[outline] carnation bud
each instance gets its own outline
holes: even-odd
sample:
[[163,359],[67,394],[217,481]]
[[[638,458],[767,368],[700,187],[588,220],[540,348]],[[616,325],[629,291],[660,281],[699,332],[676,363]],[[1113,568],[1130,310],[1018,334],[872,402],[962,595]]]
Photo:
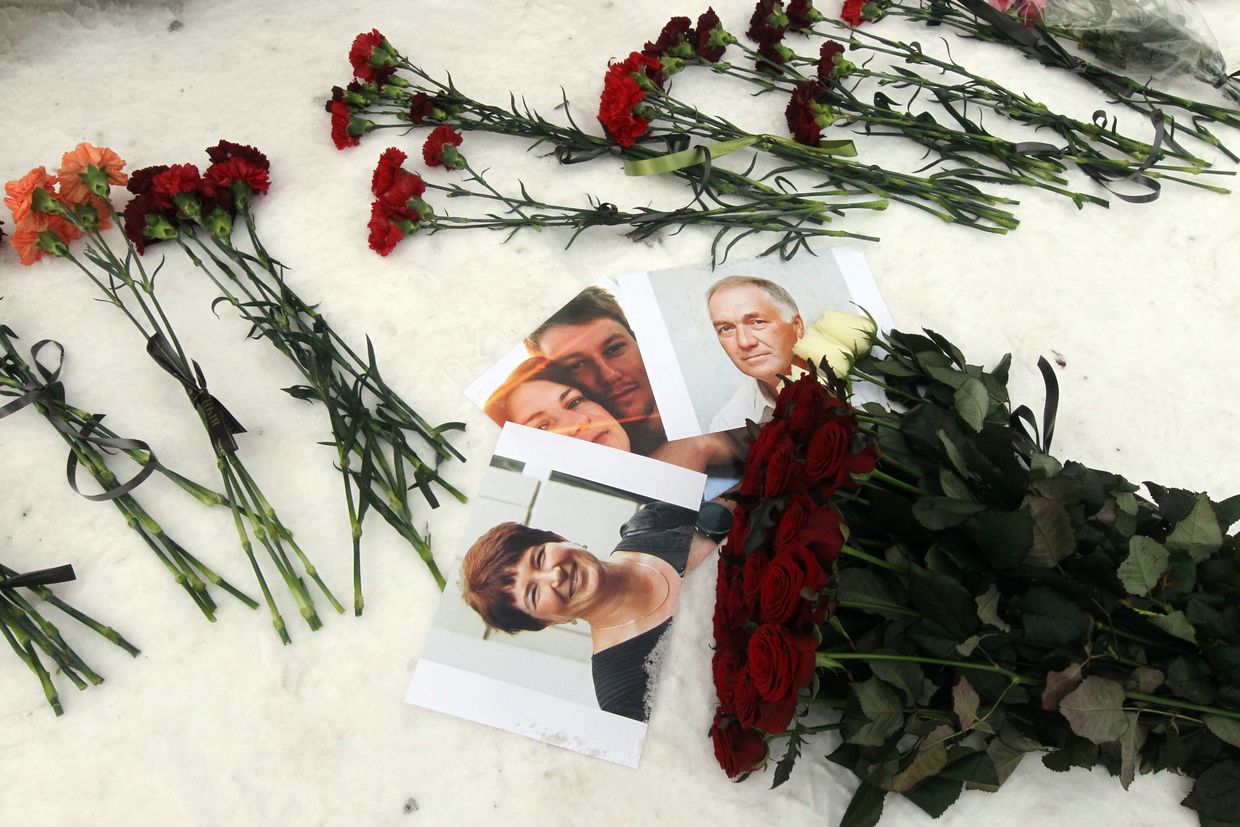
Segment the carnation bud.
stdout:
[[229,238],[232,232],[233,223],[232,217],[224,210],[217,205],[212,211],[204,220],[204,224],[208,230],[215,238],[223,240]]
[[182,192],[174,196],[172,200],[182,215],[192,219],[197,218],[201,215],[201,202],[197,194],[190,192]]
[[84,232],[92,232],[98,228],[99,224],[99,214],[97,209],[91,203],[83,203],[76,206],[73,210],[74,217]]
[[157,214],[147,214],[142,236],[159,241],[174,239],[179,235],[176,227],[165,215]]
[[50,230],[44,230],[38,235],[37,248],[58,257],[62,257],[68,255],[69,249],[66,243],[54,232]]
[[32,193],[31,207],[34,211],[47,214],[64,214],[64,206],[42,187],[36,187]]
[[93,165],[88,165],[80,175],[81,180],[87,185],[96,196],[103,197],[107,197],[110,190],[110,186],[105,172],[97,166]]
[[371,120],[355,117],[350,119],[348,127],[348,133],[352,136],[359,136],[370,132],[377,128],[377,124]]

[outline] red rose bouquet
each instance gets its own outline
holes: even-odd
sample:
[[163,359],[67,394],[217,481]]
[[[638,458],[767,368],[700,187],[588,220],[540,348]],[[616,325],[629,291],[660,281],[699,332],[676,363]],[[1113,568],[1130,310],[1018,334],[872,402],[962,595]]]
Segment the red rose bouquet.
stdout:
[[928,331],[924,335],[891,332],[882,343],[886,353],[858,358],[849,374],[884,386],[893,405],[853,409],[845,400],[845,385],[828,370],[784,387],[773,420],[762,428],[746,462],[735,524],[720,558],[715,617],[714,678],[719,704],[711,731],[720,765],[730,777],[742,777],[766,765],[774,741],[787,742],[773,775],[776,786],[788,777],[808,738],[830,738],[828,760],[855,772],[860,783],[840,822],[847,827],[876,824],[887,795],[900,794],[936,817],[966,789],[996,790],[1031,753],[1053,770],[1102,765],[1127,787],[1138,772],[1171,770],[1195,779],[1185,803],[1207,823],[1240,822],[1235,780],[1240,777],[1240,624],[1234,606],[1240,575],[1240,538],[1227,532],[1240,517],[1240,495],[1223,501],[1146,481],[1145,494],[1122,477],[1049,455],[1058,395],[1051,366],[1041,361],[1048,392],[1041,433],[1029,409],[1009,406],[1006,357],[991,371],[972,364],[946,338]]

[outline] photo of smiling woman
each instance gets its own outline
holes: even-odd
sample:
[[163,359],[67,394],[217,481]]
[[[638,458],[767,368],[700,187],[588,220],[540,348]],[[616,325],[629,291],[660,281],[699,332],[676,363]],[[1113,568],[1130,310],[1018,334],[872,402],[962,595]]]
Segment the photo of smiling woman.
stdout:
[[[483,406],[485,413],[499,425],[511,422],[628,452],[633,451],[634,441],[628,428],[618,420],[600,403],[591,397],[583,384],[565,367],[536,355],[519,364],[489,396]],[[657,460],[697,471],[731,465],[744,456],[746,435],[742,433],[715,433],[700,437],[661,443],[645,455]]]
[[605,558],[554,532],[511,522],[497,524],[475,541],[466,554],[462,566],[462,588],[466,602],[493,628],[512,634],[524,631],[539,631],[553,625],[583,621],[589,625],[592,648],[591,669],[598,704],[601,710],[639,721],[648,719],[649,657],[669,626],[681,590],[681,578],[715,549],[717,542],[695,531],[696,511],[666,503],[652,502],[642,506],[619,529],[619,540]]

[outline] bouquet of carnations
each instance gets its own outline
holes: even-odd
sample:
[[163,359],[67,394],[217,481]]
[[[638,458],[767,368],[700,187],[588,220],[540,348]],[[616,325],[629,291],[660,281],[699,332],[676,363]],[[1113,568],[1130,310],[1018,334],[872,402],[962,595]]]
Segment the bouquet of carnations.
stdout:
[[881,341],[886,354],[856,359],[848,375],[885,386],[893,407],[848,405],[845,382],[827,366],[784,388],[775,412],[752,446],[738,495],[737,519],[719,562],[714,673],[719,705],[711,731],[720,765],[734,778],[764,766],[777,739],[787,744],[773,776],[776,786],[788,777],[806,739],[825,730],[839,733],[828,759],[852,770],[861,783],[841,822],[849,827],[876,824],[887,794],[900,793],[934,817],[945,811],[965,788],[995,791],[1030,752],[1053,770],[1103,765],[1127,787],[1137,773],[1171,770],[1195,779],[1185,803],[1208,824],[1240,823],[1240,539],[1226,532],[1240,517],[1240,496],[1221,501],[1146,481],[1145,492],[1122,477],[1049,455],[1058,392],[1049,363],[1041,362],[1048,393],[1041,434],[1028,408],[1011,408],[1007,392],[1008,356],[990,371],[972,364],[942,335],[892,332]]

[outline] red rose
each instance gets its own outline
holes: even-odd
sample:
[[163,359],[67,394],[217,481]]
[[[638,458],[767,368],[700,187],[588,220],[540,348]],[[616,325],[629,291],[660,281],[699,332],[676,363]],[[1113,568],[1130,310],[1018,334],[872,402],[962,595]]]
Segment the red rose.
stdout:
[[762,495],[767,498],[777,496],[782,493],[792,485],[799,485],[799,480],[794,481],[794,477],[799,477],[795,452],[796,447],[794,441],[785,433],[773,448],[768,461],[762,489]]
[[349,126],[351,115],[351,111],[347,103],[342,100],[333,100],[330,105],[332,141],[338,150],[359,145],[359,139],[350,133]]
[[742,664],[741,654],[735,650],[721,648],[716,650],[712,660],[712,673],[717,696],[721,704],[725,709],[730,711],[735,709],[733,697],[736,675]]
[[850,482],[853,475],[864,476],[873,472],[879,457],[879,448],[875,445],[869,445],[860,451],[849,456],[847,462],[847,469]]
[[828,421],[817,428],[810,439],[806,455],[806,472],[811,480],[822,483],[824,488],[823,495],[827,496],[839,486],[846,474],[845,461],[848,456],[851,435],[849,430],[836,421]]
[[796,695],[777,701],[758,701],[757,710],[752,726],[771,734],[783,732],[791,721],[797,706]]
[[376,196],[381,196],[390,190],[398,177],[399,173],[403,171],[402,164],[407,158],[407,154],[395,147],[390,147],[381,154],[372,177],[372,193]]
[[733,708],[741,726],[747,730],[753,728],[756,724],[759,716],[761,700],[757,692],[747,667],[742,666],[734,676],[732,697],[734,704]]
[[775,533],[774,546],[777,553],[794,543],[799,542],[799,535],[809,515],[815,508],[815,502],[808,495],[797,495],[788,502],[777,524]]
[[776,556],[762,571],[759,600],[759,618],[764,623],[783,624],[792,617],[803,600],[801,591],[805,584],[805,574],[797,560],[787,553]]
[[[725,52],[727,46],[721,42],[727,34],[722,28],[719,17],[711,7],[698,18],[696,28],[696,52],[702,59],[712,63],[719,61]],[[722,35],[714,38],[718,45],[711,45],[712,38],[717,30],[721,31]]]
[[789,546],[784,553],[801,571],[804,577],[803,586],[815,595],[825,587],[829,579],[824,569],[818,561],[817,555],[806,546],[800,543]]
[[818,67],[818,77],[825,84],[830,85],[836,82],[837,74],[836,58],[844,55],[845,49],[843,45],[834,41],[825,41],[820,49],[820,57]]
[[687,17],[673,16],[663,28],[655,42],[647,42],[641,53],[649,57],[660,58],[683,43],[691,43],[696,42],[691,20]]
[[739,489],[743,495],[756,495],[761,493],[766,473],[766,469],[770,455],[779,441],[785,436],[787,424],[777,418],[763,426],[747,453],[742,479]]
[[839,553],[844,543],[840,516],[834,508],[828,505],[814,510],[806,520],[798,539],[812,554],[824,570],[829,570]]
[[234,157],[227,160],[215,163],[209,167],[204,175],[204,180],[213,186],[225,191],[229,190],[234,183],[240,182],[246,184],[252,193],[260,195],[269,192],[270,182],[267,170],[242,157]]
[[213,164],[223,163],[235,158],[240,158],[265,171],[270,171],[270,162],[264,153],[251,146],[233,143],[222,139],[213,147],[207,149],[206,153]]
[[840,18],[851,26],[856,27],[860,26],[866,20],[861,11],[868,0],[845,0],[840,14]]
[[412,124],[419,125],[423,123],[434,111],[436,104],[435,99],[424,93],[420,92],[412,97],[409,112],[409,119]]
[[423,157],[426,164],[431,167],[442,165],[449,169],[459,169],[457,153],[452,152],[445,153],[445,147],[450,146],[454,148],[462,143],[463,137],[461,133],[448,124],[439,125],[431,132],[423,146]]
[[759,626],[750,639],[747,652],[749,668],[755,687],[762,698],[769,701],[785,702],[810,681],[814,673],[816,640],[810,635],[794,635],[782,626],[770,623]]
[[730,633],[742,627],[749,619],[749,608],[745,599],[740,568],[728,563],[721,557],[719,561],[714,618],[714,631],[717,646],[721,646]]
[[808,80],[796,85],[785,111],[785,116],[789,131],[797,142],[812,147],[819,146],[821,139],[821,128],[817,121],[817,114],[812,107],[820,88],[817,80]]
[[764,740],[758,733],[743,730],[733,716],[726,716],[718,709],[709,732],[713,742],[716,759],[729,778],[733,778],[750,773],[767,759],[767,748]]
[[736,557],[743,556],[746,541],[750,530],[751,520],[748,508],[739,504],[733,512],[732,524],[726,541],[720,551],[721,556]]
[[753,613],[757,603],[761,588],[762,572],[769,558],[763,551],[759,550],[747,557],[741,569],[741,579],[740,583],[744,609],[748,618]]

